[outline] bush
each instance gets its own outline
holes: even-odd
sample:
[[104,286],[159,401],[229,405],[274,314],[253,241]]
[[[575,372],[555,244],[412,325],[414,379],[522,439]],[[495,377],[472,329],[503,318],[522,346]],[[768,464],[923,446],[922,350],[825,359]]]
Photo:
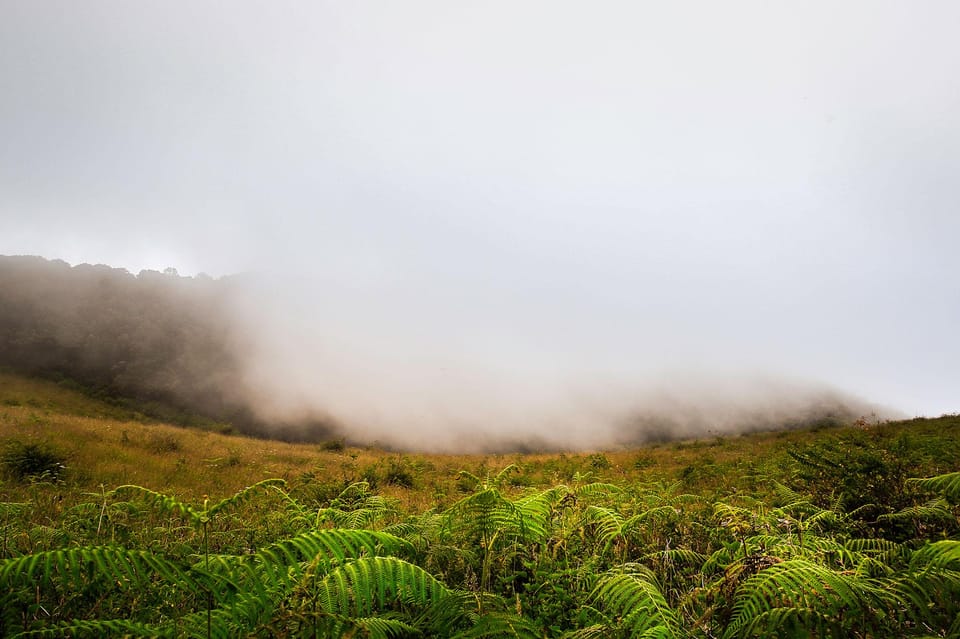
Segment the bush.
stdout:
[[344,438],[338,438],[321,442],[320,449],[327,452],[343,452],[346,447]]
[[591,467],[596,470],[602,470],[611,468],[612,464],[608,458],[602,453],[597,453],[589,455],[589,463]]
[[17,440],[9,440],[4,447],[0,461],[6,474],[18,481],[46,480],[55,481],[59,480],[66,468],[66,457],[48,444],[40,442],[24,442]]
[[[921,450],[905,433],[896,439],[885,438],[879,433],[854,432],[804,446],[796,446],[787,451],[796,464],[793,484],[797,490],[811,495],[814,502],[822,507],[838,505],[843,512],[856,513],[857,520],[876,529],[883,528],[877,516],[895,512],[912,505],[916,494],[907,487],[906,480],[923,462]],[[907,531],[881,531],[896,538]]]
[[415,483],[414,475],[409,461],[404,458],[402,459],[392,459],[388,462],[386,470],[384,474],[384,483],[409,488],[413,488]]
[[153,433],[146,444],[147,451],[157,454],[162,454],[176,452],[181,450],[181,445],[180,440],[171,434],[163,433]]

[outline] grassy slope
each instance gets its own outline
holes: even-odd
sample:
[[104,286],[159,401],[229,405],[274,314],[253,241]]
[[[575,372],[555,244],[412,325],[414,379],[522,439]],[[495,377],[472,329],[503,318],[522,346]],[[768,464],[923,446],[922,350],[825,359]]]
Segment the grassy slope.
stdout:
[[[371,449],[351,448],[329,451],[316,444],[290,444],[225,435],[155,423],[127,409],[117,408],[48,382],[0,373],[0,439],[45,442],[66,454],[68,471],[58,492],[76,499],[84,493],[131,483],[198,501],[204,495],[225,496],[265,478],[280,477],[295,485],[311,485],[318,497],[334,496],[345,484],[365,478],[378,479],[378,493],[398,498],[406,508],[417,511],[446,506],[461,496],[456,481],[461,468],[480,475],[515,462],[522,470],[511,478],[516,488],[574,482],[577,473],[591,473],[590,478],[624,484],[635,482],[683,482],[686,489],[704,493],[763,490],[764,477],[782,478],[790,467],[788,448],[842,437],[909,438],[909,446],[926,451],[917,473],[933,474],[960,469],[960,415],[876,425],[866,430],[854,427],[767,433],[660,444],[639,449],[576,454],[470,455],[397,454]],[[9,480],[0,484],[0,502],[24,499],[25,486]],[[412,479],[413,487],[403,486],[405,476]]]

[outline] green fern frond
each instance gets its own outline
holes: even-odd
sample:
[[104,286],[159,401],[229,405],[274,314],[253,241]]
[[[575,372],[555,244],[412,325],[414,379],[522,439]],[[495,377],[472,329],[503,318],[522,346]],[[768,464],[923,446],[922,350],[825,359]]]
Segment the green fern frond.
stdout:
[[480,616],[473,627],[453,636],[453,639],[497,639],[501,638],[524,639],[541,639],[543,632],[530,621],[518,615],[498,613],[491,613]]
[[837,621],[832,621],[815,609],[802,607],[780,607],[767,610],[759,614],[739,631],[739,636],[776,637],[780,636],[789,637],[802,636],[825,637],[837,637],[845,635],[842,626]]
[[921,505],[916,505],[905,508],[895,513],[883,514],[877,517],[878,521],[901,522],[921,522],[932,524],[948,525],[955,523],[957,519],[947,500],[943,499],[936,499]]
[[167,495],[136,485],[122,485],[112,491],[111,495],[115,496],[128,494],[136,497],[163,512],[172,512],[180,514],[195,524],[200,524],[201,514],[190,505],[180,500],[175,496]]
[[640,557],[640,561],[652,560],[656,560],[662,563],[673,565],[702,565],[708,558],[703,554],[690,549],[682,548],[672,548],[648,553]]
[[583,512],[583,524],[595,527],[598,540],[603,543],[605,553],[617,539],[623,537],[625,517],[614,509],[601,506],[590,505]]
[[368,530],[355,530],[328,529],[303,533],[292,538],[280,541],[261,549],[255,557],[260,564],[277,566],[284,570],[288,567],[295,567],[302,562],[312,562],[317,561],[327,566],[364,555],[374,555],[381,553],[399,554],[413,551],[413,546],[409,541],[387,533]]
[[423,536],[425,531],[420,525],[412,521],[405,521],[391,524],[382,528],[382,532],[396,536],[405,539],[409,541],[415,538]]
[[669,520],[676,519],[680,513],[674,504],[665,504],[663,505],[655,506],[647,509],[633,516],[625,523],[625,527],[630,527],[638,523],[642,523],[651,520]]
[[497,473],[492,480],[488,480],[488,485],[495,487],[499,487],[509,474],[514,473],[520,473],[520,468],[515,464],[509,464]]
[[517,514],[516,521],[520,528],[519,533],[522,538],[528,541],[534,541],[541,542],[545,541],[548,534],[549,520],[558,504],[569,494],[569,490],[564,486],[558,486],[519,499],[513,502]]
[[197,508],[186,503],[171,495],[167,495],[136,485],[127,485],[119,486],[110,493],[114,496],[128,494],[136,497],[163,512],[175,512],[185,517],[194,524],[198,526],[225,509],[239,506],[248,501],[254,492],[270,488],[279,488],[285,486],[286,482],[281,479],[266,479],[245,488],[230,497],[223,499],[212,506],[205,502],[202,508]]
[[[482,607],[481,600],[494,598],[490,596],[470,591],[456,590],[449,590],[446,596],[423,608],[414,620],[414,625],[420,629],[427,637],[449,637],[465,627],[469,627],[476,623],[480,615],[474,611]],[[495,605],[500,602],[490,601],[483,601],[484,604]]]
[[[750,635],[767,620],[778,618],[793,612],[812,610],[825,622],[832,622],[845,615],[848,622],[856,617],[878,615],[892,602],[889,594],[884,601],[883,593],[868,582],[830,569],[805,559],[791,559],[768,567],[744,581],[737,590],[732,619],[724,634],[725,638]],[[774,609],[783,609],[774,614]]]
[[591,498],[606,497],[612,495],[624,495],[624,489],[614,484],[599,482],[586,483],[588,484],[578,485],[573,491],[577,498]]
[[809,498],[797,492],[778,481],[773,480],[774,493],[782,505],[786,505],[800,503],[809,503]]
[[273,478],[263,480],[242,489],[232,496],[221,500],[205,511],[208,517],[212,517],[225,509],[238,507],[250,500],[253,493],[270,488],[280,489],[286,487],[286,482],[282,479]]
[[953,472],[927,478],[912,478],[907,480],[907,484],[912,484],[922,489],[937,493],[945,497],[952,504],[960,504],[960,472]]
[[340,528],[355,529],[364,528],[386,518],[395,516],[399,513],[396,500],[392,500],[382,496],[374,495],[365,498],[361,503],[349,508],[330,507],[320,510],[317,516],[317,522],[328,521]]
[[845,541],[844,546],[853,552],[874,555],[890,555],[902,551],[904,547],[903,544],[880,538],[856,538]]
[[70,637],[94,637],[98,638],[110,636],[137,637],[155,637],[168,636],[170,632],[145,624],[137,623],[122,619],[108,619],[104,620],[76,620],[62,623],[46,628],[26,631],[13,635],[11,639]]
[[605,574],[599,581],[591,597],[602,603],[603,607],[611,612],[612,616],[621,620],[619,625],[630,632],[632,636],[639,636],[647,632],[656,630],[658,636],[673,637],[679,635],[679,621],[677,613],[670,608],[656,581],[656,577],[650,569],[638,564],[626,564],[618,570]]
[[495,536],[504,535],[522,536],[525,530],[523,516],[515,504],[504,497],[500,491],[495,488],[487,488],[461,499],[443,513],[447,529],[458,529],[470,534],[479,536],[482,544],[488,544]]
[[27,502],[0,502],[0,517],[7,517],[20,514],[30,508],[30,504]]
[[606,625],[600,624],[596,624],[590,626],[565,632],[561,637],[564,639],[604,639],[610,635],[610,628]]
[[364,617],[398,604],[412,605],[424,607],[442,600],[450,594],[447,588],[431,575],[418,566],[393,557],[367,557],[352,561],[334,569],[320,581],[317,587],[319,601],[326,612],[357,617]]
[[189,571],[148,551],[127,549],[111,546],[96,546],[59,549],[0,561],[0,584],[48,582],[55,577],[75,587],[81,587],[95,576],[111,580],[119,586],[134,587],[146,585],[157,577],[172,583],[200,589],[196,577]]
[[915,551],[911,559],[911,568],[915,570],[960,570],[960,540],[943,540],[928,544]]
[[[350,619],[351,624],[357,628],[361,629],[366,637],[370,639],[392,639],[396,637],[413,636],[421,634],[417,627],[398,619],[386,617],[362,617]],[[340,636],[349,636],[345,634]]]
[[762,535],[756,535],[748,538],[745,545],[749,548],[758,548],[765,553],[777,556],[780,559],[807,559],[818,563],[834,565],[840,567],[850,567],[854,565],[860,560],[860,556],[843,543],[827,537],[821,537],[808,531],[803,534],[802,543],[794,536]]

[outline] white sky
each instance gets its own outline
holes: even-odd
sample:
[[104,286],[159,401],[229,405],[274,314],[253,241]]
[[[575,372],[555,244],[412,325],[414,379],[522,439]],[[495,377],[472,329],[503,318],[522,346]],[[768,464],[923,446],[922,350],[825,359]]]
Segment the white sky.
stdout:
[[960,2],[911,2],[167,2],[0,1],[0,254],[30,254],[137,269],[176,266],[182,273],[268,271],[300,277],[286,297],[311,295],[277,311],[304,334],[313,330],[382,385],[404,377],[410,360],[455,362],[462,385],[475,370],[527,380],[627,380],[669,371],[778,375],[822,382],[912,414],[957,412],[960,401]]

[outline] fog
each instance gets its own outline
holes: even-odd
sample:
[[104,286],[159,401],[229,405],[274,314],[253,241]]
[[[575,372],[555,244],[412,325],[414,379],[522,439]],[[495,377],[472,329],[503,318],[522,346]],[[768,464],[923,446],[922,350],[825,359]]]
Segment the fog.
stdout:
[[[243,363],[252,405],[267,422],[292,423],[321,416],[340,424],[349,440],[405,449],[456,451],[477,450],[597,449],[662,440],[801,426],[830,418],[848,422],[861,417],[873,422],[903,414],[891,407],[861,398],[815,378],[788,375],[791,361],[765,370],[752,352],[746,339],[710,345],[720,331],[698,337],[662,324],[640,322],[631,327],[608,306],[544,313],[542,300],[513,299],[509,302],[471,298],[468,290],[441,300],[408,288],[395,295],[341,291],[329,283],[306,279],[293,282],[262,276],[247,280],[248,289],[230,315],[244,337]],[[709,322],[697,322],[707,332]]]
[[[673,439],[851,421],[858,417],[878,421],[895,413],[825,386],[772,373],[747,375],[742,371],[708,371],[705,358],[684,371],[639,361],[625,368],[629,344],[621,343],[604,368],[604,353],[584,335],[566,334],[561,342],[549,348],[492,321],[488,314],[466,320],[484,309],[463,298],[459,320],[420,299],[396,307],[364,295],[347,297],[311,279],[247,274],[220,279],[180,276],[174,270],[130,272],[104,265],[71,265],[29,256],[0,256],[0,368],[44,376],[154,418],[275,438],[316,441],[334,438],[391,448],[442,451],[495,451],[596,449]],[[637,348],[648,351],[648,341],[637,335]],[[524,306],[512,305],[511,313],[524,313]]]
[[232,389],[267,421],[330,420],[358,439],[399,446],[448,449],[537,441],[586,448],[642,438],[797,424],[824,415],[937,415],[958,410],[960,226],[960,53],[958,4],[807,3],[793,7],[756,3],[438,3],[220,3],[13,2],[0,5],[0,252],[139,270],[175,267],[183,275],[241,276],[242,286],[221,307],[241,370]]

